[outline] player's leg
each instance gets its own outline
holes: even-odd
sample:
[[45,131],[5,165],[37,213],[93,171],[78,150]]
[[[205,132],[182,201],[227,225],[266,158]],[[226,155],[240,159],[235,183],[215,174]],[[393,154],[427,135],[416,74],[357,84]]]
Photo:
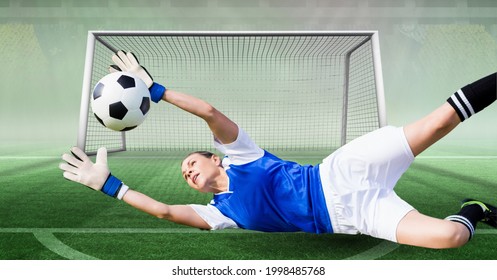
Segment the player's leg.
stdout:
[[496,82],[497,72],[466,86],[459,90],[448,99],[447,102],[425,117],[415,122],[404,127],[404,131],[408,142],[414,155],[416,156],[449,133],[461,122],[482,110],[497,99],[497,91]]
[[463,202],[460,211],[456,214],[449,216],[444,220],[431,217],[422,214],[414,210],[405,215],[398,224],[396,233],[397,235],[397,242],[403,244],[432,248],[454,248],[459,247],[465,244],[470,240],[474,233],[478,222],[482,221],[493,227],[497,227],[497,208],[491,205],[476,200],[468,199]]
[[[457,125],[496,101],[497,97],[497,73],[494,73],[462,88],[450,97],[447,102],[427,116],[422,119],[404,127],[404,133],[414,155],[416,156],[453,130]],[[443,220],[430,217],[415,211],[409,212],[399,223],[397,227],[397,239],[398,243],[434,248],[450,248],[462,246],[470,239],[474,232],[477,222],[482,220],[492,226],[497,227],[496,208],[480,202],[464,203],[459,213],[450,216]]]
[[404,133],[414,156],[416,156],[445,136],[457,126],[461,122],[455,110],[447,103],[445,103],[430,114],[419,120],[404,127]]
[[401,244],[431,248],[435,248],[439,249],[444,248],[454,248],[459,247],[465,244],[469,241],[471,235],[470,232],[463,224],[431,217],[425,215],[413,210],[406,215],[400,222],[397,227],[397,242]]

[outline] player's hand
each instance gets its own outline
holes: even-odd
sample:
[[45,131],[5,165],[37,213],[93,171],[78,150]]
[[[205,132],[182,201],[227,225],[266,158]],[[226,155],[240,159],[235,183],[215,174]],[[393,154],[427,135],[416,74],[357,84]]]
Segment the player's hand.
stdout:
[[74,146],[71,150],[71,154],[63,154],[62,159],[66,162],[60,163],[59,168],[64,171],[63,176],[67,179],[84,185],[95,190],[100,191],[109,177],[110,173],[107,163],[107,150],[103,147],[98,149],[95,163],[93,163],[87,155],[80,149]]
[[112,57],[113,62],[117,65],[111,65],[109,69],[110,72],[122,71],[126,72],[130,72],[134,74],[144,81],[149,89],[153,84],[153,78],[144,67],[140,65],[138,60],[134,54],[130,52],[125,53],[122,51],[118,51],[116,55],[115,53]]
[[119,51],[111,57],[113,61],[117,65],[110,65],[109,72],[114,72],[121,71],[130,72],[135,75],[139,77],[146,84],[149,89],[150,94],[152,102],[158,103],[163,97],[167,88],[159,84],[154,82],[152,77],[144,67],[139,64],[138,60],[134,54],[130,52],[124,53],[123,51]]

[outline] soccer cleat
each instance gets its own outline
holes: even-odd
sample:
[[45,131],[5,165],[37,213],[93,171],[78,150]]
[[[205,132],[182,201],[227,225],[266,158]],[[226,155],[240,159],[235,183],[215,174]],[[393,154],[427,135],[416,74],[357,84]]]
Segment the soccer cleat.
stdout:
[[495,228],[497,228],[497,207],[494,206],[487,203],[482,202],[478,200],[467,198],[462,201],[461,209],[462,208],[466,206],[476,204],[483,208],[484,214],[484,218],[480,221],[487,224]]

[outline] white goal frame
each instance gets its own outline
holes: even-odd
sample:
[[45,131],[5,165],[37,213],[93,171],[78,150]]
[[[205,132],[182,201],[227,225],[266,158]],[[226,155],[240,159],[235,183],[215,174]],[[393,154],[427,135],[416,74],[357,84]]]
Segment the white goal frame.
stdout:
[[[97,152],[92,150],[86,151],[86,147],[88,123],[90,115],[90,100],[92,88],[92,72],[94,61],[95,47],[96,43],[100,43],[114,52],[118,50],[100,38],[107,36],[360,36],[367,36],[366,40],[356,46],[347,53],[345,57],[345,70],[349,72],[350,58],[354,51],[366,43],[371,44],[373,60],[374,76],[374,81],[376,89],[376,103],[378,114],[378,126],[383,128],[387,123],[383,79],[381,61],[379,37],[378,31],[89,31],[87,39],[86,55],[83,80],[77,142],[78,147],[90,154]],[[349,76],[347,72],[343,84],[343,101],[342,124],[347,124],[348,93],[349,87]],[[120,134],[122,146],[112,149],[108,152],[127,151],[126,140],[126,132],[115,132]],[[348,142],[347,137],[346,125],[342,125],[342,132],[340,142],[340,146]],[[109,64],[112,63],[109,56]]]

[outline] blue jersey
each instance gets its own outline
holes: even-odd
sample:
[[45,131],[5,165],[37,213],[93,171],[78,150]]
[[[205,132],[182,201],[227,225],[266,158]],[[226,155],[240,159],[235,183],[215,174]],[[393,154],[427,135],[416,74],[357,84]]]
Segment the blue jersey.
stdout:
[[319,166],[301,165],[297,163],[283,160],[265,151],[263,156],[242,165],[230,164],[225,168],[229,178],[229,191],[224,193],[215,195],[212,204],[224,215],[230,218],[241,228],[271,232],[290,232],[301,231],[315,233],[329,233],[333,232],[321,184],[319,172]]

